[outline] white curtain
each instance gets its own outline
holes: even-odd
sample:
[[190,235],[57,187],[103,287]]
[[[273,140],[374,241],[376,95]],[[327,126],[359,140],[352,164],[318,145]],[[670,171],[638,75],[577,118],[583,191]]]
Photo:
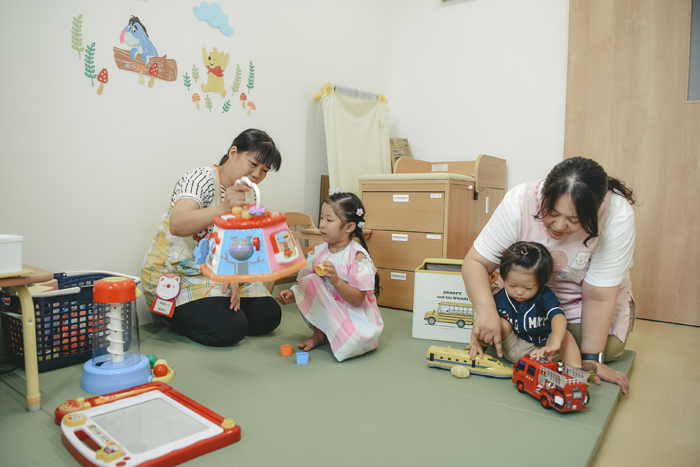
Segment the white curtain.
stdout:
[[[388,124],[388,107],[386,103],[378,102],[374,93],[374,100],[362,100],[368,93],[347,88],[342,88],[344,95],[338,93],[341,89],[336,86],[336,92],[324,95],[321,99],[324,117],[330,187],[334,189],[339,186],[343,192],[353,192],[359,196],[359,175],[391,173],[390,146]],[[366,98],[371,98],[371,94]]]

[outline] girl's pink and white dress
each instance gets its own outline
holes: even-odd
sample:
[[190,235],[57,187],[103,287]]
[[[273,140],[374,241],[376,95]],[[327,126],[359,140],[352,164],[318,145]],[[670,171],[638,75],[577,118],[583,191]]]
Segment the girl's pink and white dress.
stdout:
[[[374,294],[376,270],[367,251],[355,241],[351,241],[345,249],[337,253],[330,253],[327,243],[320,245],[308,255],[306,266],[297,273],[298,284],[292,287],[297,304],[306,322],[322,331],[327,337],[334,355],[339,362],[368,352],[378,347],[378,339],[384,326]],[[365,298],[361,305],[356,307],[346,302],[329,282],[315,273],[314,268],[325,261],[333,262],[339,277],[351,286],[365,292]],[[355,260],[356,254],[361,252],[367,257],[361,261]]]

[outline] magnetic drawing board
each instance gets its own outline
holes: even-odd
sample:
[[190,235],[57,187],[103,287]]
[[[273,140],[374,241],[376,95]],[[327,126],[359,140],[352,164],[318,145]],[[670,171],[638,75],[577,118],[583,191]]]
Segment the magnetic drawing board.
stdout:
[[221,417],[162,383],[150,383],[109,395],[87,399],[92,407],[65,415],[61,421],[63,443],[83,466],[115,465],[121,467],[133,466],[176,465],[205,453],[240,440],[240,429],[232,420]]

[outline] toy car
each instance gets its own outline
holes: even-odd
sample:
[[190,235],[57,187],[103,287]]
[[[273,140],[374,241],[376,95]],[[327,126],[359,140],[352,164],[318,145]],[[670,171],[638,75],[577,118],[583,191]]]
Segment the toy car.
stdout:
[[560,412],[567,412],[588,409],[589,396],[587,390],[589,373],[578,368],[542,359],[538,361],[525,356],[515,364],[513,374],[512,381],[521,393],[527,393],[540,400],[541,405],[546,409],[553,408]]

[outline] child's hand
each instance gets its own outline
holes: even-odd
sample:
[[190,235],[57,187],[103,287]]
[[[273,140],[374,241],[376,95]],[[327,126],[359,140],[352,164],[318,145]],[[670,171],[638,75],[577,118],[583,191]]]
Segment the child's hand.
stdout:
[[470,351],[470,360],[474,360],[477,355],[481,358],[483,358],[483,347],[478,339],[472,338],[470,344],[465,348]]
[[280,302],[284,305],[288,304],[293,303],[295,302],[295,298],[294,293],[290,290],[284,290],[282,291],[281,291],[278,298]]
[[329,261],[325,261],[322,263],[324,271],[324,277],[328,278],[329,282],[335,287],[337,288],[337,283],[341,280],[337,274],[337,271],[333,263]]
[[531,359],[539,361],[540,359],[545,358],[550,361],[551,361],[553,357],[557,354],[559,350],[559,346],[550,345],[546,345],[546,346],[539,348],[534,352],[530,355]]

